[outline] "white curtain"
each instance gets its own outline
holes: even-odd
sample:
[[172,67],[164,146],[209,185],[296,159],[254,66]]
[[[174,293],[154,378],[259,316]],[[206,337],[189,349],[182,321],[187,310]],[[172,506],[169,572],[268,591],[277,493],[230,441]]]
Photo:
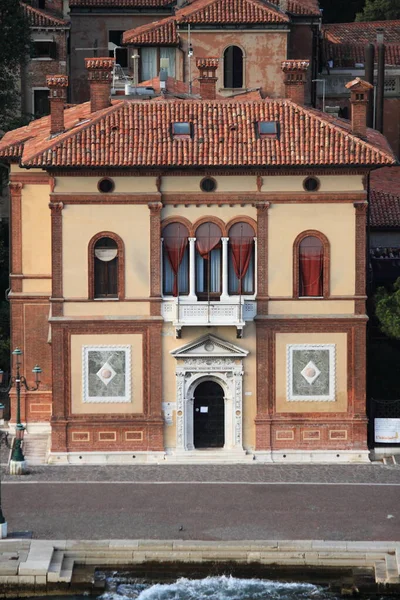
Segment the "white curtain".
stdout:
[[198,292],[204,292],[204,260],[197,251],[196,254],[196,288]]
[[168,69],[168,76],[171,77],[175,77],[175,61],[176,49],[173,47],[161,47],[160,50],[160,60],[164,58],[167,58],[169,62]]
[[141,81],[146,81],[151,79],[157,75],[157,48],[149,47],[142,47],[140,51],[141,61]]
[[210,254],[211,259],[210,266],[210,292],[220,292],[221,280],[221,248],[217,248],[212,250]]

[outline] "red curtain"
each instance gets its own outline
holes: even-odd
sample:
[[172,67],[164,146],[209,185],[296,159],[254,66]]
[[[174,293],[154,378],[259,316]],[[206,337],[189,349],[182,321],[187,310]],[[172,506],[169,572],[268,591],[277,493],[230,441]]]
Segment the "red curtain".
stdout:
[[188,242],[188,231],[186,227],[179,223],[172,223],[166,226],[163,232],[164,248],[174,274],[173,291],[173,296],[177,296],[179,292],[178,287],[178,278],[179,268],[182,262],[183,258]]
[[324,255],[322,242],[317,238],[309,236],[303,239],[300,244],[299,251],[299,273],[300,277],[299,284],[299,296],[319,297],[323,296],[323,263]]
[[198,227],[196,231],[196,248],[202,258],[208,260],[210,252],[220,244],[221,234],[221,230],[216,224],[212,223],[204,223]]
[[242,281],[248,270],[252,254],[254,243],[254,232],[251,226],[246,223],[237,223],[230,228],[229,235],[229,240],[232,253],[232,262],[235,273],[238,280],[238,293],[242,294]]

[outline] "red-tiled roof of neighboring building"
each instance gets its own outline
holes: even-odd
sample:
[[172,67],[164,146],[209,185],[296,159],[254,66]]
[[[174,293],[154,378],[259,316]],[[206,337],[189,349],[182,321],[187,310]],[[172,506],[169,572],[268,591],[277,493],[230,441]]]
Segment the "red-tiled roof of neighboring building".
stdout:
[[[0,157],[19,157],[21,166],[38,167],[191,167],[216,166],[220,167],[333,166],[383,165],[394,164],[395,158],[384,137],[375,131],[369,130],[365,141],[351,134],[349,122],[335,119],[287,100],[269,100],[247,101],[238,99],[220,101],[174,100],[144,101],[115,100],[110,108],[90,114],[90,102],[65,110],[65,132],[53,138],[49,138],[49,116],[34,122],[30,126],[6,134],[0,142]],[[280,139],[258,139],[256,123],[262,120],[280,122]],[[193,135],[191,139],[173,139],[170,132],[171,122],[187,121],[192,123]]]
[[131,30],[127,31],[123,34],[123,43],[136,44],[141,46],[148,45],[154,46],[157,45],[168,46],[170,45],[177,46],[179,42],[179,38],[177,30],[176,17],[170,17],[156,22],[146,24]]
[[70,8],[161,8],[171,6],[177,0],[69,0],[69,4]]
[[[94,7],[113,8],[117,7],[124,8],[157,7],[162,8],[176,3],[176,0],[69,0],[69,5],[71,8],[78,7]],[[320,13],[318,0],[288,0],[287,5],[287,12],[294,14],[301,15],[319,16]],[[269,4],[280,6],[280,0],[269,0]]]
[[381,228],[400,228],[400,167],[383,167],[372,172],[370,179],[370,223],[372,227]]
[[400,228],[400,195],[395,195],[378,190],[372,189],[370,193],[370,226],[376,228]]
[[32,28],[64,28],[69,27],[69,22],[63,19],[54,16],[44,10],[35,8],[23,2],[20,2],[24,10],[29,19],[30,24]]
[[180,24],[240,24],[287,23],[289,19],[286,14],[271,5],[267,6],[262,0],[194,0],[189,4],[176,11],[176,15],[126,31],[123,36],[123,43],[127,44],[148,45],[176,45],[180,42],[177,27]]
[[335,67],[349,66],[353,66],[357,63],[364,63],[365,58],[365,45],[372,42],[376,47],[376,37],[379,29],[383,29],[386,51],[385,62],[389,65],[400,65],[400,20],[387,21],[363,22],[328,24],[323,26],[323,30],[324,42],[323,41],[324,55],[326,60],[333,59]]

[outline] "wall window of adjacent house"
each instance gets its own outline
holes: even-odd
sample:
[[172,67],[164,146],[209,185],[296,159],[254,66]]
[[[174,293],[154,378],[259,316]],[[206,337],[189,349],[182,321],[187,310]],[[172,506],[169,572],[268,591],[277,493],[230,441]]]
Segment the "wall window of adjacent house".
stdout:
[[57,59],[57,45],[55,41],[51,40],[34,40],[32,48],[32,59]]
[[163,246],[163,294],[173,296],[187,295],[189,292],[189,252],[188,241],[189,233],[187,227],[181,223],[175,222],[165,226],[162,232]]
[[174,47],[142,47],[140,50],[140,81],[147,81],[159,75],[160,69],[161,67],[168,71],[168,76],[175,77],[175,57],[176,51]]
[[224,52],[224,88],[243,88],[243,51],[237,46],[229,46]]
[[219,299],[221,293],[222,273],[221,262],[222,256],[221,231],[218,225],[211,222],[207,222],[200,225],[195,232],[196,242],[196,295],[199,300]]
[[326,254],[328,250],[324,248],[323,241],[318,237],[311,235],[307,235],[297,242],[297,265],[294,267],[298,269],[298,288],[297,293],[299,297],[322,297],[327,295],[327,273],[325,272],[328,268],[327,258]]
[[228,234],[229,236],[228,273],[228,290],[230,295],[238,295],[245,294],[250,295],[255,293],[254,279],[255,267],[255,232],[252,226],[245,222],[239,222],[230,227]]
[[39,118],[49,114],[50,112],[49,95],[49,91],[46,87],[41,89],[32,89],[33,97],[33,101],[32,112],[35,118]]
[[[123,68],[128,68],[128,48],[117,48],[115,52],[116,63]],[[122,46],[122,36],[124,32],[119,30],[112,30],[108,32],[109,36],[109,41],[117,45],[115,46]],[[114,58],[114,51],[109,50],[109,56]]]

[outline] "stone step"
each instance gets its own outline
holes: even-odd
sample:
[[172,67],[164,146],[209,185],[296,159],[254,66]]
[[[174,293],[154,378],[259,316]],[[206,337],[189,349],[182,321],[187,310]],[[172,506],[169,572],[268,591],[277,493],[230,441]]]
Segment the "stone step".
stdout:
[[385,555],[385,559],[387,572],[387,580],[393,581],[397,579],[398,581],[399,577],[399,569],[395,552],[390,552]]
[[64,552],[61,550],[55,550],[53,554],[48,573],[47,578],[48,582],[58,582],[60,577],[61,570],[64,557]]
[[40,435],[30,434],[24,437],[23,449],[24,455],[28,463],[28,464],[35,465],[45,464],[46,462],[47,452],[49,444],[49,435]]
[[74,564],[74,558],[68,557],[64,557],[63,559],[61,568],[58,581],[60,582],[64,582],[69,583],[71,582]]
[[26,562],[20,563],[18,574],[21,576],[26,575],[30,576],[35,575],[33,576],[47,575],[52,559],[54,552],[54,548],[51,542],[49,542],[38,540],[32,540],[28,556]]

